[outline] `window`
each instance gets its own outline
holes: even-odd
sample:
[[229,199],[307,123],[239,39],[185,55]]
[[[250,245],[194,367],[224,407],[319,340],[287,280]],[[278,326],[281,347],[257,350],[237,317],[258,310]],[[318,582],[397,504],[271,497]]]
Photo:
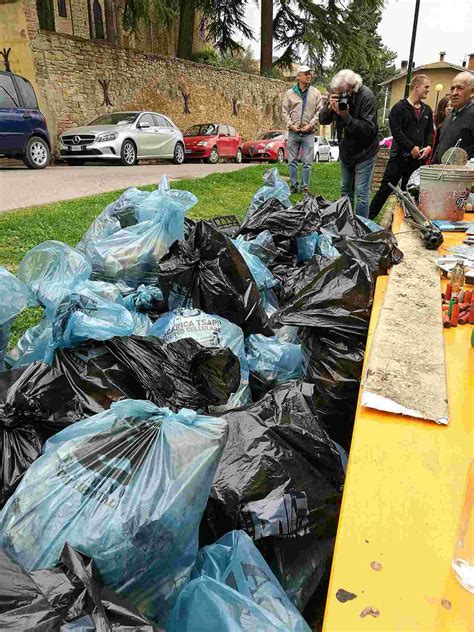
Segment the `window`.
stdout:
[[213,124],[207,124],[203,125],[195,125],[185,132],[185,136],[193,137],[200,136],[213,136],[217,134],[217,126]]
[[66,4],[66,0],[58,0],[58,14],[60,17],[67,18],[67,11]]
[[0,74],[0,108],[19,108],[19,102],[12,79],[9,75]]
[[229,136],[229,132],[228,129],[226,125],[219,125],[219,133],[220,135]]
[[237,134],[235,128],[232,126],[228,125],[228,131],[229,129],[230,136],[236,136]]
[[138,126],[144,125],[143,124],[143,123],[147,123],[151,126],[149,127],[153,127],[155,126],[155,122],[153,117],[152,114],[144,114],[139,120]]
[[32,86],[30,82],[22,77],[15,75],[16,85],[20,94],[21,98],[23,102],[23,107],[31,109],[39,109],[35,93]]
[[55,29],[54,14],[54,9],[53,5],[52,0],[36,0],[36,7],[39,24],[40,29],[52,31],[56,30]]
[[153,115],[154,119],[154,125],[160,127],[168,127],[170,126],[166,119],[159,115],[155,114]]
[[105,39],[103,19],[102,8],[98,0],[94,0],[93,5],[93,15],[94,23],[95,39]]
[[131,124],[135,122],[138,116],[138,113],[128,112],[121,112],[119,113],[113,113],[102,115],[92,121],[87,125],[122,125]]

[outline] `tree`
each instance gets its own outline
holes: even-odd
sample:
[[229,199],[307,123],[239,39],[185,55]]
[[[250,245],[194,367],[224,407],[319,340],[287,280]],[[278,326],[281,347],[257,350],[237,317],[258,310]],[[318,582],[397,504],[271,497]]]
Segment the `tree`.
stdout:
[[261,0],[261,29],[260,60],[260,74],[264,76],[271,76],[272,72],[273,58],[273,0]]

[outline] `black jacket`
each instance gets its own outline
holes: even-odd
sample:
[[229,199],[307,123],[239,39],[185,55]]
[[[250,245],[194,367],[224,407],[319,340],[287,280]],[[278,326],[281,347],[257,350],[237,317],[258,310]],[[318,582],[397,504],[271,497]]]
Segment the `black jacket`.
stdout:
[[375,97],[371,90],[363,84],[359,90],[351,95],[349,102],[349,115],[343,119],[326,106],[320,111],[319,120],[322,125],[329,125],[335,120],[340,153],[340,160],[344,163],[351,166],[374,157],[377,153],[379,148],[378,139],[377,108]]
[[433,124],[433,113],[430,107],[424,103],[421,103],[421,110],[419,118],[415,115],[414,108],[407,99],[402,99],[393,106],[390,112],[389,119],[389,123],[393,139],[390,155],[407,158],[410,157],[412,149],[417,146],[421,149],[429,146],[433,148],[434,125]]
[[443,155],[447,149],[455,146],[459,138],[461,138],[460,147],[466,151],[470,159],[474,156],[474,101],[470,101],[456,116],[453,121],[453,111],[448,115],[443,123],[437,148],[432,163],[440,163]]

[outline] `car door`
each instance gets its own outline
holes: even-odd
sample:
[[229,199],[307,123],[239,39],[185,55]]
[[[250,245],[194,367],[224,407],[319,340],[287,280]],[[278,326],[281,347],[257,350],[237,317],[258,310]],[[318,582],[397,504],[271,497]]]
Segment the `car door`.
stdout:
[[31,115],[23,105],[14,83],[13,76],[9,73],[0,73],[0,152],[13,153],[17,150],[20,152],[24,150],[27,141],[32,132]]
[[157,132],[154,119],[152,113],[146,113],[141,115],[137,122],[137,134],[136,134],[138,146],[138,155],[141,157],[150,157],[156,155],[158,142],[157,136]]
[[326,138],[322,137],[320,141],[320,159],[324,161],[329,161],[330,146]]
[[234,127],[230,125],[228,125],[229,135],[229,144],[230,156],[235,157],[237,153],[237,151],[239,147],[239,138],[236,131]]
[[169,158],[173,156],[175,141],[175,132],[169,121],[159,114],[154,113],[153,116],[155,124],[156,136],[156,156],[163,158]]
[[219,125],[218,131],[218,135],[217,144],[220,157],[221,156],[227,156],[231,155],[231,151],[229,133],[227,125]]

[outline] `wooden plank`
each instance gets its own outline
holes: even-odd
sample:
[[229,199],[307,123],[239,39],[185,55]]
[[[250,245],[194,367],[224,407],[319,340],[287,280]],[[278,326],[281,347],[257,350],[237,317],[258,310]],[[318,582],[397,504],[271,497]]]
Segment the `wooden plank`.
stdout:
[[398,240],[404,256],[403,261],[392,269],[389,283],[375,333],[372,347],[363,379],[362,405],[390,412],[407,415],[443,424],[448,424],[448,411],[439,273],[435,262],[440,253],[424,249],[418,233],[403,221]]

